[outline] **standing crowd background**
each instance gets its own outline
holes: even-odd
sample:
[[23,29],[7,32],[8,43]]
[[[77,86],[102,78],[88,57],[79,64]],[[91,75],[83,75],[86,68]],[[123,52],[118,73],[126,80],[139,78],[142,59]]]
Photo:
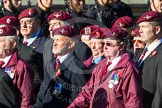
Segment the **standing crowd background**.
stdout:
[[56,11],[51,9],[52,5],[56,1],[50,0],[37,0],[35,7],[29,7],[25,9],[22,9],[22,0],[2,0],[2,12],[0,15],[0,108],[162,108],[162,38],[162,5],[162,0],[149,0],[149,10],[141,14],[139,18],[135,19],[131,8],[121,0],[95,0],[94,6],[87,9],[86,7],[86,0],[65,0],[65,9]]

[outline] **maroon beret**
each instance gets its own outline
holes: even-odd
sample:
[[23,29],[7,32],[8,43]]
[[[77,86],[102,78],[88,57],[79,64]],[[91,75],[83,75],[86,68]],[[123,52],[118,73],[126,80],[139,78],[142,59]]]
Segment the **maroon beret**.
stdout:
[[92,35],[93,32],[97,30],[99,30],[99,26],[97,25],[91,25],[93,26],[88,26],[83,28],[82,30],[81,28],[80,35]]
[[18,18],[14,16],[5,16],[0,19],[0,24],[9,25],[9,26],[13,26],[17,27],[21,25],[20,24]]
[[60,35],[70,37],[72,37],[76,35],[76,31],[70,26],[61,26],[61,27],[54,29],[53,32],[54,35]]
[[93,32],[91,36],[91,38],[99,39],[103,39],[104,38],[102,34],[106,31],[110,30],[108,29],[110,28],[99,28],[94,31]]
[[19,20],[25,17],[33,17],[38,16],[38,13],[36,9],[34,8],[28,8],[24,10],[19,14],[18,18]]
[[155,21],[161,19],[161,16],[159,12],[153,11],[148,11],[150,12],[146,12],[137,20],[137,24],[142,23],[140,22],[151,21]]
[[121,17],[115,21],[115,22],[112,27],[112,28],[116,27],[123,28],[131,27],[133,24],[133,19],[131,17],[127,16],[122,16],[124,17]]
[[133,30],[132,29],[131,35],[135,37],[139,37],[140,35],[139,31],[139,27],[137,28]]
[[122,29],[123,28],[112,28],[112,29],[105,31],[103,34],[104,39],[108,39],[119,40],[123,40],[127,39],[128,32],[127,31]]
[[47,19],[49,23],[52,19],[54,19],[63,21],[66,20],[71,19],[73,17],[71,15],[63,11],[58,11],[60,12],[54,12],[49,15]]
[[16,35],[16,29],[14,27],[10,26],[3,26],[5,27],[0,27],[0,36],[12,36]]

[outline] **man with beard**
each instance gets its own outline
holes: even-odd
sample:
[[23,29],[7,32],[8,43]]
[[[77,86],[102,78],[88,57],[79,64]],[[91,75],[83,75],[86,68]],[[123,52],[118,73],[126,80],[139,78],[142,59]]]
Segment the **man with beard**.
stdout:
[[82,62],[73,54],[75,44],[76,44],[75,36],[75,31],[69,26],[62,26],[53,30],[54,37],[53,38],[53,46],[52,50],[53,54],[57,55],[57,57],[51,61],[47,61],[44,67],[45,67],[44,75],[44,79],[41,85],[40,90],[38,94],[37,101],[33,108],[54,108],[52,107],[61,108],[66,108],[75,98],[80,91],[82,86],[85,84],[88,79],[86,79],[86,74],[84,74],[83,70],[81,70],[84,66]]
[[23,60],[19,58],[16,46],[18,42],[18,36],[16,35],[16,31],[13,27],[9,26],[3,26],[5,27],[0,27],[0,61],[2,61],[4,62],[2,66],[3,71],[7,73],[10,77],[12,80],[14,85],[16,104],[16,108],[31,108],[31,106],[35,101],[35,96],[33,87],[33,72],[29,65]]
[[[70,22],[71,20],[72,22],[72,16],[69,14],[63,11],[58,11],[60,12],[55,12],[51,13],[48,17],[49,27],[50,34],[50,38],[53,38],[53,32],[52,34],[53,29],[55,29],[65,25],[71,25]],[[92,54],[91,49],[85,44],[78,39],[77,43],[75,45],[75,52],[74,52],[75,54],[82,62],[88,59]],[[45,42],[43,55],[44,63],[45,65],[46,61],[51,59],[53,58],[50,58],[54,56],[51,56],[52,43],[53,43],[51,39],[49,39]],[[80,50],[81,49],[83,50]]]
[[22,0],[2,0],[3,2],[4,10],[3,11],[3,15],[0,17],[7,16],[14,16],[18,17],[19,14],[21,10]]
[[131,15],[126,12],[123,12],[124,11],[129,11],[127,10],[123,10],[123,11],[120,9],[122,8],[119,4],[115,4],[114,1],[116,0],[95,0],[95,3],[96,5],[88,10],[87,11],[85,14],[86,17],[96,20],[102,24],[109,28],[111,28],[113,24],[119,17],[125,16],[129,15],[128,16],[132,17],[132,13]]
[[[66,12],[72,16],[73,18],[82,17],[83,19],[84,15],[84,12],[82,12],[86,10],[84,10],[85,8],[85,0],[65,0],[66,10]],[[88,24],[84,23],[86,22],[76,22],[72,25],[74,25],[74,28],[78,29],[79,31]]]

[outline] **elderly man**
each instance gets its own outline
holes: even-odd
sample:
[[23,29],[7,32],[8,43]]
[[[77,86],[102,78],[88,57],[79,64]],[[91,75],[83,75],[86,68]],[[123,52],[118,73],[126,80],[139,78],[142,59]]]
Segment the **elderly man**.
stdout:
[[42,35],[42,32],[40,28],[40,20],[38,18],[38,13],[36,9],[34,8],[29,8],[27,9],[26,9],[20,13],[18,18],[20,22],[20,33],[22,34],[22,38],[19,40],[22,42],[26,45],[30,47],[38,53],[38,54],[35,58],[37,64],[39,65],[40,69],[35,76],[38,80],[39,79],[36,85],[37,85],[37,89],[39,89],[39,87],[43,79],[43,54],[44,44],[46,40],[46,36]]
[[105,38],[104,50],[104,54],[106,58],[97,65],[93,70],[91,78],[87,84],[83,87],[82,91],[68,108],[142,108],[142,91],[140,74],[134,62],[132,62],[131,58],[130,58],[128,53],[126,53],[126,45],[124,41],[126,40],[126,36],[125,31],[124,30],[115,28],[110,31],[109,29],[102,34]]
[[162,85],[161,81],[162,71],[162,61],[161,57],[162,51],[162,44],[160,38],[161,40],[162,32],[162,22],[160,13],[155,11],[150,11],[145,13],[138,19],[137,23],[139,27],[139,31],[141,38],[142,41],[146,43],[146,44],[145,48],[141,51],[136,58],[137,63],[142,72],[142,78],[143,96],[144,108],[162,108]]
[[9,75],[13,82],[15,91],[16,103],[16,108],[31,108],[31,106],[35,101],[35,97],[33,87],[34,89],[33,82],[33,72],[32,70],[27,63],[18,57],[17,50],[16,46],[18,42],[18,36],[16,36],[16,31],[13,27],[7,26],[3,27],[0,27],[0,60],[4,62],[3,66],[2,64],[2,69]]
[[[43,71],[41,75],[42,68],[41,70],[41,67],[40,62],[38,62],[39,60],[39,56],[37,55],[41,55],[38,52],[34,51],[35,50],[30,47],[25,45],[24,46],[22,42],[18,42],[17,44],[18,56],[22,59],[28,62],[32,68],[32,69],[34,72],[34,84],[35,90],[34,88],[36,95],[39,90],[40,82],[41,84],[43,77],[42,78]],[[20,24],[18,18],[13,16],[4,16],[6,17],[2,17],[0,20],[0,26],[11,26],[15,28],[16,28],[17,34],[18,35],[16,36],[20,36],[20,32],[19,28]],[[19,38],[21,37],[17,37]],[[38,56],[38,60],[37,58]]]
[[40,29],[40,20],[38,18],[38,13],[36,9],[34,8],[30,8],[26,9],[20,13],[18,18],[20,22],[20,31],[22,35],[23,39],[22,37],[22,42],[34,49],[38,52],[41,53],[43,53],[43,46],[46,39],[46,37],[42,35],[41,34],[42,31]]
[[75,35],[75,31],[69,26],[62,26],[62,27],[55,29],[54,28],[53,35],[54,33],[53,41],[53,45],[52,52],[57,55],[57,57],[51,61],[49,61],[45,64],[44,79],[41,86],[40,90],[38,94],[37,101],[33,108],[54,108],[52,107],[61,108],[66,108],[75,98],[80,91],[81,88],[87,81],[85,73],[80,69],[85,67],[82,62],[81,63],[73,53],[75,44],[76,44]]
[[[70,23],[72,16],[71,16],[65,12],[61,11],[59,12],[55,12],[51,13],[48,17],[48,21],[50,26],[49,27],[50,35],[51,39],[53,37],[52,30],[65,25],[69,25],[72,23]],[[90,48],[87,45],[80,41],[77,41],[76,45],[75,46],[75,52],[74,52],[75,54],[82,62],[86,60],[90,57],[92,53]],[[45,58],[44,62],[46,62],[46,61],[51,59],[52,56],[48,56],[51,55],[51,50],[52,42],[51,40],[47,40],[45,44],[44,58]],[[79,49],[81,48],[82,50]]]
[[92,55],[89,59],[84,62],[85,65],[89,68],[95,67],[93,66],[96,65],[106,57],[104,57],[103,48],[104,44],[102,34],[104,30],[104,28],[99,28],[99,26],[95,25],[91,25],[93,26],[88,26],[82,29],[81,32],[82,36],[81,39],[84,39],[82,38],[83,36],[86,37],[86,36],[90,38],[89,43],[89,45],[92,51]]

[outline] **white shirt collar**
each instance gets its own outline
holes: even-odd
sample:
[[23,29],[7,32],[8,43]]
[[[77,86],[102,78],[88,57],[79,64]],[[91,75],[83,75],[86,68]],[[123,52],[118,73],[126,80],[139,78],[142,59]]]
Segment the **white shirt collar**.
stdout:
[[73,55],[71,54],[73,53],[68,53],[63,56],[59,58],[59,57],[56,58],[60,60],[60,64],[61,63],[67,58]]
[[159,41],[156,41],[150,44],[151,45],[146,45],[148,51],[151,52],[159,45],[160,45],[161,41],[162,40],[157,40]]
[[5,57],[3,60],[5,64],[1,67],[4,67],[6,64],[7,66],[7,64],[9,61],[12,55]]
[[31,36],[31,38],[25,39],[23,39],[23,44],[25,41],[28,42],[27,46],[30,46],[35,40],[39,35],[40,31],[39,29],[36,33]]
[[120,60],[122,56],[122,55],[116,58],[111,61],[113,63],[108,67],[108,71],[110,71],[117,65]]

